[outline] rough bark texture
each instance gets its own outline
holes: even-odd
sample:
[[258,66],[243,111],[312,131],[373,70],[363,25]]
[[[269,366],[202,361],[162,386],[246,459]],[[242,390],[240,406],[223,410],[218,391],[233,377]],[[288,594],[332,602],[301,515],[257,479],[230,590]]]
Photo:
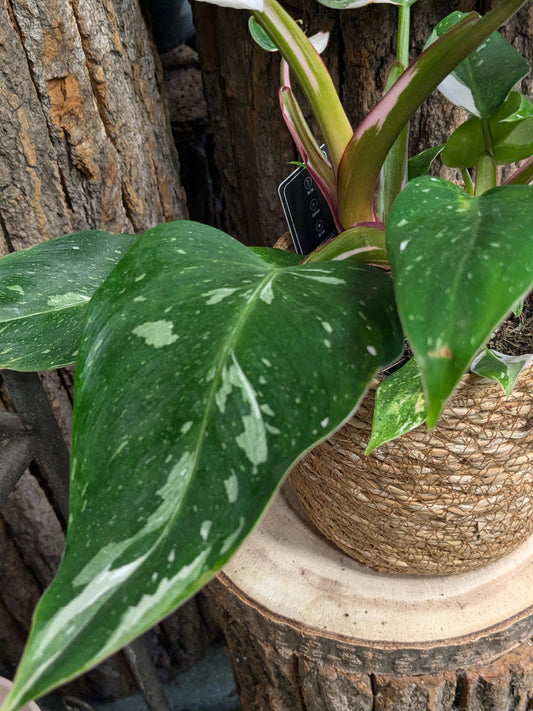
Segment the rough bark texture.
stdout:
[[[206,93],[227,208],[227,230],[247,244],[272,244],[287,228],[277,195],[277,186],[292,170],[288,162],[298,157],[280,115],[277,102],[279,55],[263,52],[251,39],[247,29],[247,13],[197,3],[194,8]],[[374,4],[362,9],[341,12],[324,8],[313,0],[291,0],[286,4],[294,17],[302,18],[309,35],[323,29],[331,32],[330,43],[323,56],[337,86],[348,116],[355,126],[375,104],[382,92],[395,46],[395,26],[396,8],[388,4]],[[440,142],[450,133],[450,128],[462,114],[435,94],[414,117],[411,126],[411,154]],[[420,0],[413,6],[412,57],[420,52],[432,27],[449,12],[457,9],[486,11],[488,3],[471,0]],[[527,56],[532,57],[533,8],[529,3],[512,21],[505,34]],[[524,89],[531,91],[531,78],[524,82]]]
[[141,230],[184,214],[184,200],[176,177],[177,155],[169,137],[167,113],[162,109],[159,88],[161,74],[136,1],[99,0],[11,0],[0,7],[0,72],[1,124],[0,174],[3,180],[1,209],[6,247],[19,248],[59,234],[89,227],[114,231]]
[[370,667],[365,673],[341,669],[326,656],[321,660],[311,660],[302,650],[295,653],[293,648],[284,644],[283,634],[279,635],[276,645],[265,644],[260,635],[218,604],[216,608],[218,620],[224,631],[229,649],[229,653],[243,711],[359,711],[530,711],[533,707],[533,643],[529,641],[488,664],[470,666],[463,669],[430,674],[408,675],[387,675],[374,673]]
[[[376,573],[356,563],[327,542],[312,526],[286,486],[260,524],[223,571],[207,588],[215,615],[225,635],[243,711],[483,711],[530,711],[533,707],[533,663],[531,583],[533,547],[530,542],[520,554],[469,575],[430,578]],[[522,592],[521,601],[508,605],[517,588]]]
[[209,123],[206,100],[204,95],[201,70],[197,52],[187,45],[181,45],[161,55],[168,98],[173,135],[180,157],[180,175],[187,194],[187,205],[191,219],[220,228],[225,226],[221,196],[220,179],[214,157],[213,135]]
[[[0,4],[0,255],[62,234],[88,228],[101,228],[117,232],[140,232],[160,222],[185,217],[187,211],[179,177],[179,164],[165,104],[161,96],[163,73],[136,0],[6,0]],[[0,510],[0,668],[10,674],[20,657],[34,607],[56,570],[65,543],[60,516],[54,510],[37,468],[33,464]],[[199,602],[195,599],[153,631],[146,641],[164,679],[202,657],[213,632],[206,624]],[[119,654],[69,689],[78,695],[113,697],[131,692],[136,687],[124,660]],[[70,434],[72,370],[46,375],[42,380],[67,442]],[[12,409],[6,390],[0,392],[0,407]]]

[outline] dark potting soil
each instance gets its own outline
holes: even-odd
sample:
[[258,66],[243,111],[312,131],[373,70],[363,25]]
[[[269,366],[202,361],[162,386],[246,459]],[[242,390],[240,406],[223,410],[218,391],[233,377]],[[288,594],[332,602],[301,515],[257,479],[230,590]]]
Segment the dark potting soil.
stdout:
[[525,300],[523,309],[519,315],[510,314],[501,325],[490,340],[488,346],[495,350],[508,355],[514,355],[533,354],[533,291]]

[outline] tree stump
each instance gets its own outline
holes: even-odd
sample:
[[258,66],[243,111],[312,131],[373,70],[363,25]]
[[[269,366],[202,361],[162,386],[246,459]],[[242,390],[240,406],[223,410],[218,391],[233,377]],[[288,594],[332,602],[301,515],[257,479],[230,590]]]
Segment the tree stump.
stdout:
[[471,573],[445,577],[423,577],[380,574],[357,563],[329,544],[307,521],[289,495],[282,493],[241,549],[208,589],[216,614],[226,636],[243,711],[508,711],[531,711],[533,701],[533,538],[507,558]]

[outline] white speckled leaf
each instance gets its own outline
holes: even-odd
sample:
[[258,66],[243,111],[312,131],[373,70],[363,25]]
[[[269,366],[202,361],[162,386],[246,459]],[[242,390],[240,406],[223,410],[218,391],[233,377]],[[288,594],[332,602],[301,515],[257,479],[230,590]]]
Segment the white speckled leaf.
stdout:
[[514,356],[506,355],[494,350],[485,348],[473,361],[471,367],[471,371],[481,376],[494,380],[499,383],[507,396],[511,394],[517,379],[524,368],[530,364],[533,358],[533,354],[527,354]]
[[[497,111],[509,94],[514,85],[529,73],[530,68],[526,59],[506,40],[498,32],[494,32],[451,72],[438,87],[442,94],[452,102],[473,114],[482,118],[487,118]],[[455,11],[442,20],[434,29],[426,44],[426,47],[465,17],[466,13]]]
[[134,235],[117,235],[99,231],[88,231],[76,233],[45,242],[28,249],[12,253],[0,260],[0,367],[23,371],[43,370],[65,366],[75,362],[88,303],[95,291],[138,238]]
[[395,202],[387,228],[387,249],[393,272],[399,314],[421,371],[430,427],[435,423],[446,400],[473,359],[498,325],[522,296],[533,288],[533,187],[512,185],[493,189],[478,197],[471,197],[454,185],[438,178],[422,177],[409,183]]
[[404,366],[387,377],[381,382],[376,391],[374,412],[371,437],[365,453],[368,454],[385,442],[393,440],[427,421],[422,381],[415,359],[411,358]]
[[215,229],[188,222],[162,225],[145,234],[99,289],[90,305],[78,366],[74,415],[71,515],[66,554],[57,578],[39,605],[28,648],[18,677],[18,700],[26,700],[83,671],[156,623],[201,587],[224,564],[253,527],[294,461],[348,419],[376,371],[399,355],[404,345],[389,276],[379,269],[346,261],[299,265],[288,254],[282,268],[278,252],[274,264]]

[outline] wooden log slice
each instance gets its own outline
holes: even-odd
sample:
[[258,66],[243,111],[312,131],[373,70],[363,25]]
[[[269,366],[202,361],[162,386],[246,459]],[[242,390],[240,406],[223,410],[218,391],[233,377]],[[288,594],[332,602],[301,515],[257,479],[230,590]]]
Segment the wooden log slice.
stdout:
[[421,577],[376,573],[352,560],[332,546],[280,495],[250,538],[207,590],[216,601],[217,615],[232,651],[232,662],[244,710],[294,711],[298,709],[409,710],[437,711],[450,709],[533,709],[533,648],[529,639],[533,634],[533,538],[502,560],[472,572],[448,577]]

